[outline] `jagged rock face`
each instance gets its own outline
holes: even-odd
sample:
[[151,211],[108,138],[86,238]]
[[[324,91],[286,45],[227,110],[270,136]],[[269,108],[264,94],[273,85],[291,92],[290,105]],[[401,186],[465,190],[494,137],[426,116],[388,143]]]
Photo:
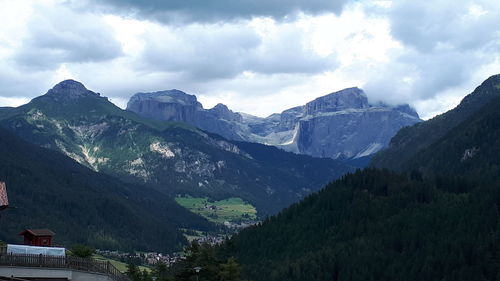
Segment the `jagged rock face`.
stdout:
[[83,84],[77,81],[69,79],[70,80],[65,80],[61,82],[56,85],[45,94],[48,96],[73,99],[74,99],[86,96],[99,96],[99,94],[91,91],[85,88]]
[[128,109],[146,117],[163,120],[173,120],[166,116],[177,116],[174,120],[188,122],[204,130],[221,135],[229,139],[263,143],[277,146],[286,150],[318,157],[343,158],[355,158],[368,156],[387,146],[390,140],[400,128],[414,124],[421,121],[415,111],[407,105],[402,105],[395,107],[383,104],[372,105],[363,91],[358,88],[350,88],[315,99],[303,106],[298,106],[284,111],[280,114],[274,114],[266,118],[261,118],[242,113],[235,113],[228,109],[226,105],[219,104],[212,109],[206,110],[197,102],[195,97],[179,92],[186,97],[191,97],[189,105],[192,110],[186,112],[186,102],[175,105],[177,99],[171,98],[169,91],[147,94],[135,94],[129,103]]
[[127,105],[127,109],[146,117],[159,120],[174,121],[178,121],[192,123],[196,122],[196,112],[203,108],[194,95],[188,95],[181,91],[175,89],[168,91],[162,91],[151,93],[137,93],[130,99]]
[[[61,152],[95,171],[119,177],[127,181],[150,185],[167,194],[190,194],[194,196],[212,196],[218,198],[239,197],[253,204],[263,214],[273,213],[303,197],[353,168],[338,161],[299,156],[263,145],[231,142],[219,136],[202,131],[190,126],[171,122],[153,122],[120,109],[105,98],[86,89],[82,84],[75,81],[65,81],[50,90],[48,94],[35,98],[28,104],[15,108],[0,108],[0,125],[25,140],[43,147]],[[237,139],[236,132],[240,132],[238,120],[243,120],[241,116],[220,105],[211,110],[204,110],[194,97],[174,91],[166,97],[165,93],[152,93],[153,98],[135,97],[136,101],[142,99],[145,103],[132,103],[132,106],[156,105],[175,108],[169,118],[177,120],[190,120],[188,116],[206,128],[227,132],[232,139]],[[190,112],[186,108],[195,110]]]
[[293,130],[297,124],[297,123],[300,119],[300,118],[304,116],[306,108],[303,106],[299,106],[283,111],[280,115],[280,121],[278,129],[282,131],[291,130]]
[[319,112],[335,112],[344,110],[349,109],[360,109],[369,107],[368,100],[366,96],[363,91],[358,88],[349,88],[341,91],[318,98],[311,102],[307,103],[305,107],[305,111],[306,115],[312,115]]
[[229,121],[241,122],[243,118],[240,114],[232,112],[226,105],[219,103],[213,108],[208,110],[208,112],[212,113],[211,115],[218,119],[221,119]]
[[347,158],[356,158],[368,156],[387,146],[390,140],[400,128],[411,125],[420,121],[416,112],[407,105],[392,107],[384,104],[370,105],[364,92],[357,88],[350,88],[324,96],[306,104],[305,109],[306,115],[299,120],[294,142],[297,146],[297,152],[318,157]]
[[411,125],[419,121],[418,117],[411,118],[408,114],[389,108],[373,107],[362,109],[351,109],[323,114],[310,115],[300,120],[296,136],[295,142],[300,153],[306,154],[318,157],[347,158],[357,158],[371,155],[386,146],[390,140],[397,132],[402,127]]
[[242,116],[229,110],[224,104],[217,104],[214,108],[206,110],[197,100],[196,96],[187,94],[181,91],[175,90],[162,91],[151,93],[138,93],[132,96],[127,105],[127,109],[145,117],[158,120],[171,121],[177,121],[189,123],[207,131],[215,133],[232,140],[244,140],[236,132],[238,123],[242,121]]

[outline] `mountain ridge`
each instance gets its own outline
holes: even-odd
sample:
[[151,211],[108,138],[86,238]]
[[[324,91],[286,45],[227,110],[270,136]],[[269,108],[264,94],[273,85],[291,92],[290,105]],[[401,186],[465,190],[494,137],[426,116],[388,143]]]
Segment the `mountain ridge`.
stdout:
[[[75,95],[79,98],[62,99],[51,94],[39,96],[26,105],[0,112],[0,125],[10,130],[23,139],[35,144],[61,152],[93,170],[122,178],[127,181],[150,185],[167,194],[189,194],[195,196],[207,196],[216,199],[239,197],[256,206],[260,215],[273,213],[308,194],[323,184],[354,168],[335,160],[322,160],[280,151],[273,152],[291,160],[291,166],[282,167],[268,160],[257,161],[247,152],[236,144],[214,134],[202,131],[186,123],[151,120],[117,107],[106,98],[98,95]],[[252,148],[252,153],[268,150],[266,146],[260,144]],[[315,177],[309,176],[308,170],[322,171]],[[81,92],[85,90],[77,85]],[[55,88],[65,88],[56,85]]]
[[[244,277],[255,281],[290,280],[497,280],[500,272],[500,175],[500,76],[493,76],[488,79],[470,95],[465,97],[458,110],[450,110],[437,119],[438,126],[451,116],[455,119],[441,131],[436,131],[436,120],[429,120],[401,131],[413,131],[411,138],[403,134],[409,141],[425,139],[435,133],[428,145],[418,150],[416,154],[402,162],[397,171],[371,167],[348,174],[256,226],[243,230],[219,249],[225,255],[235,255],[243,266]],[[382,150],[376,157],[385,157]]]
[[[179,206],[173,199],[150,188],[123,182],[116,178],[94,172],[78,163],[60,152],[42,148],[24,141],[6,129],[0,127],[0,178],[7,183],[10,202],[14,209],[8,209],[1,216],[0,240],[21,242],[18,233],[24,228],[49,228],[56,232],[56,243],[68,247],[78,243],[82,243],[103,249],[130,251],[137,250],[161,251],[166,252],[179,250],[187,241],[178,228],[192,228],[206,231],[217,229],[214,225]],[[157,235],[161,235],[163,239],[157,239]]]
[[[421,121],[415,111],[407,105],[393,107],[385,104],[370,104],[365,93],[357,87],[353,87],[329,94],[315,99],[302,106],[293,107],[282,112],[273,114],[265,118],[258,117],[243,113],[232,112],[227,106],[220,104],[211,109],[204,109],[194,96],[175,90],[175,92],[165,91],[150,93],[138,93],[133,95],[127,105],[127,110],[152,119],[186,122],[207,131],[219,134],[228,139],[239,141],[257,142],[275,146],[285,150],[317,157],[344,158],[355,158],[370,155],[387,145],[391,137],[396,133],[398,129]],[[182,93],[192,99],[190,104],[180,103],[168,96],[174,93],[177,95]],[[374,126],[383,127],[380,131],[368,130]],[[356,139],[357,143],[352,145],[352,138]]]
[[426,148],[443,136],[481,108],[486,104],[500,95],[499,84],[500,86],[500,73],[490,77],[483,82],[470,94],[463,98],[459,105],[453,109],[424,122],[402,129],[392,138],[388,147],[373,157],[372,165],[381,168],[388,168],[396,170],[401,170],[405,162],[410,160],[413,157],[421,150]]

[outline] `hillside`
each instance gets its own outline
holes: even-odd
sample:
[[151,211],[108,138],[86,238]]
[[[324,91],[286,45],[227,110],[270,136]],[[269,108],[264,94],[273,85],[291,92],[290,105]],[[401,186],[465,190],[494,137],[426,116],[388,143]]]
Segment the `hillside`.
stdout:
[[472,188],[466,193],[459,194],[442,189],[436,182],[423,180],[414,173],[413,177],[380,170],[367,169],[346,176],[328,185],[324,189],[265,221],[261,225],[244,230],[229,241],[221,251],[227,255],[235,255],[243,266],[245,276],[250,280],[468,280],[496,280],[500,275],[500,185],[496,183]]
[[[245,145],[232,143],[219,136],[202,131],[183,123],[163,122],[140,117],[134,113],[120,109],[100,95],[87,89],[78,81],[68,80],[60,83],[49,90],[46,94],[33,99],[30,103],[16,108],[8,108],[0,110],[0,125],[8,129],[29,142],[61,152],[93,170],[121,178],[125,181],[149,185],[166,194],[187,194],[197,197],[210,197],[216,200],[239,197],[255,206],[261,215],[275,213],[332,180],[339,177],[354,168],[339,161],[318,159],[286,152],[260,144],[247,149]],[[281,159],[286,159],[287,166],[268,158],[262,159],[256,156],[270,151]]]
[[419,171],[427,176],[437,175],[443,175],[467,178],[476,182],[486,183],[500,180],[500,93],[499,97],[484,106],[479,110],[428,147],[419,151],[419,153],[406,162],[403,166],[408,170],[413,169]]
[[401,129],[391,140],[388,148],[380,152],[374,156],[372,163],[374,167],[389,168],[395,170],[404,170],[405,163],[420,152],[419,151],[426,148],[444,136],[450,131],[491,101],[496,98],[500,97],[500,74],[490,77],[474,90],[472,93],[465,97],[457,107],[445,113],[435,117],[427,121],[416,124],[412,126]]
[[76,243],[82,243],[103,249],[168,251],[177,250],[187,242],[177,228],[193,228],[203,230],[210,230],[216,228],[206,220],[191,213],[175,203],[173,199],[149,188],[124,183],[115,178],[94,172],[62,154],[58,152],[42,148],[25,142],[4,129],[0,129],[0,179],[6,182],[11,206],[15,207],[2,212],[0,220],[0,240],[16,243],[22,242],[17,233],[26,228],[48,228],[56,232],[55,244],[69,246]]
[[[250,228],[233,237],[221,250],[225,255],[236,255],[243,266],[247,278],[254,281],[261,280],[498,280],[500,273],[500,119],[499,75],[485,81],[472,95],[466,97],[459,107],[434,119],[403,130],[396,139],[408,141],[379,154],[375,163],[399,163],[397,167],[401,173],[371,168],[349,174],[267,220],[258,226]],[[406,139],[409,131],[416,140],[433,139],[414,154],[413,146],[407,154],[404,148],[415,139]],[[392,153],[400,150],[402,157],[397,160]],[[445,124],[448,118],[453,118],[455,125]]]

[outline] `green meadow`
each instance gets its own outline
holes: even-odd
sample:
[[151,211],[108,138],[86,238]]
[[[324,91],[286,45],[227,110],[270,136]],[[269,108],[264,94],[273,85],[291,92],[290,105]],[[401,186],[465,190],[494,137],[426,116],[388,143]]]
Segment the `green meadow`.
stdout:
[[225,200],[215,201],[210,200],[206,197],[177,196],[175,199],[180,205],[190,210],[191,211],[200,215],[215,223],[224,223],[225,221],[234,222],[249,220],[254,220],[257,218],[256,214],[257,212],[254,206],[245,202],[240,198],[235,197],[226,199]]

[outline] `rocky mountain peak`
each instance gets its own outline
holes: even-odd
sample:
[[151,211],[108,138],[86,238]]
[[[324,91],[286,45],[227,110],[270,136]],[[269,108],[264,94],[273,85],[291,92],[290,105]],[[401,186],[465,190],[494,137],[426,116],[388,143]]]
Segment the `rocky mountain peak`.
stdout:
[[230,121],[242,121],[243,117],[239,114],[232,111],[225,105],[221,103],[219,103],[211,109],[209,109],[209,113],[210,112],[217,118],[218,118]]
[[[218,134],[230,140],[257,142],[274,145],[289,151],[320,157],[343,158],[353,158],[371,155],[387,145],[390,139],[401,127],[408,126],[420,121],[417,112],[407,105],[393,106],[382,104],[370,104],[366,95],[361,89],[354,87],[341,90],[316,99],[302,106],[293,107],[282,112],[265,118],[258,117],[232,111],[225,105],[220,103],[209,109],[205,109],[196,101],[196,97],[177,90],[149,93],[136,94],[129,102],[127,109],[142,116],[159,120],[187,122],[203,130]],[[195,102],[200,106],[192,106]]]
[[172,104],[179,104],[185,106],[190,106],[201,107],[201,104],[197,100],[196,96],[188,94],[182,91],[175,89],[167,90],[148,93],[137,93],[132,96],[129,101],[127,107],[129,107],[135,103],[147,101],[154,101],[159,103]]
[[365,108],[369,107],[368,99],[365,93],[360,89],[356,87],[351,88],[347,88],[318,98],[306,104],[306,114],[313,114],[317,112],[330,112],[341,111],[347,109],[358,109]]
[[78,98],[88,96],[99,96],[99,94],[89,90],[80,82],[70,79],[69,80],[65,80],[57,84],[51,89],[47,93],[46,95],[53,96],[63,97],[68,98]]
[[420,118],[418,114],[414,108],[407,104],[403,104],[403,105],[396,106],[394,109],[400,112],[402,112],[414,117],[419,118]]

